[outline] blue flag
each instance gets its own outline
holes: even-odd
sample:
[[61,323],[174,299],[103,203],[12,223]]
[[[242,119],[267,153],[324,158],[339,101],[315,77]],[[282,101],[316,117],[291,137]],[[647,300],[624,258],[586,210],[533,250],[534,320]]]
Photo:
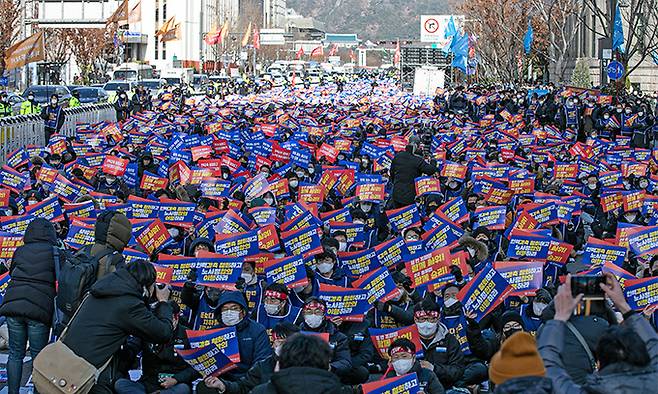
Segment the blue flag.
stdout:
[[528,28],[526,33],[524,37],[524,49],[526,54],[529,54],[531,50],[531,46],[534,38],[534,32],[531,24],[529,22],[528,24]]
[[624,36],[622,22],[621,11],[618,3],[615,12],[612,46],[613,51],[618,50],[623,53],[624,51]]
[[444,38],[448,40],[448,43],[441,50],[446,54],[450,53],[452,45],[452,41],[454,40],[458,33],[456,27],[453,16],[451,16],[449,21],[444,31]]
[[651,54],[654,64],[658,65],[658,51],[655,51]]

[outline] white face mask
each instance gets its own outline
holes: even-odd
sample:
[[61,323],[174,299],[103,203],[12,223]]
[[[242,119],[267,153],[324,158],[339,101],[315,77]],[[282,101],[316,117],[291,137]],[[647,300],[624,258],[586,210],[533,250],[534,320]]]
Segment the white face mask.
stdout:
[[372,210],[372,205],[370,204],[361,204],[361,209],[362,207],[363,212],[368,213]]
[[472,256],[472,257],[476,255],[476,251],[475,249],[471,247],[468,247],[466,248],[470,256]]
[[330,273],[334,266],[334,264],[332,263],[326,263],[322,262],[324,263],[318,263],[316,267],[319,273],[320,272],[321,274],[325,274]]
[[320,316],[313,314],[308,314],[304,316],[304,320],[307,325],[311,328],[318,328],[322,323],[324,319],[324,316]]
[[345,242],[339,241],[339,246],[338,250],[342,252],[346,251],[347,249],[347,243]]
[[414,364],[414,360],[413,358],[411,359],[400,359],[393,362],[392,361],[392,365],[395,371],[398,376],[404,375],[410,371]]
[[168,231],[171,237],[174,238],[178,237],[179,235],[179,230],[174,228],[169,228]]
[[533,313],[537,316],[541,316],[541,315],[543,311],[547,306],[548,305],[544,303],[534,302],[533,305]]
[[117,178],[111,177],[106,177],[106,181],[109,183],[114,183],[116,179]]
[[421,323],[416,323],[416,325],[418,329],[420,335],[424,337],[428,337],[436,333],[438,325],[438,323],[427,322],[423,322]]
[[280,305],[278,304],[264,303],[264,308],[266,312],[270,315],[274,315],[278,313],[280,308]]
[[277,356],[279,356],[281,354],[281,350],[283,345],[279,345],[279,346],[274,347],[274,351]]
[[588,188],[591,190],[595,190],[597,186],[597,184],[588,183]]
[[222,317],[222,322],[227,326],[233,326],[239,323],[241,319],[240,318],[240,313],[239,311],[227,310],[228,311],[223,311],[221,315]]
[[273,206],[274,200],[271,198],[265,198],[264,200],[267,205],[272,206]]
[[52,101],[51,99],[51,104],[53,105],[57,105],[58,101],[59,100],[54,99]]
[[445,299],[444,303],[445,307],[449,308],[450,307],[459,301],[455,298],[451,297],[446,299]]
[[246,284],[251,284],[254,279],[254,275],[249,273],[242,273],[241,276],[245,281]]
[[299,187],[298,186],[298,180],[292,180],[290,181],[289,182],[289,186],[293,188]]

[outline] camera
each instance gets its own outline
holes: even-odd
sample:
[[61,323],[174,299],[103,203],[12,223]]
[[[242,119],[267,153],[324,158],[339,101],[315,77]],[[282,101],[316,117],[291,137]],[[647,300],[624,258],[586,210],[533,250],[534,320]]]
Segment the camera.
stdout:
[[604,276],[594,275],[577,275],[571,277],[571,292],[574,297],[579,294],[583,294],[585,299],[604,299],[604,292],[599,285],[606,282]]

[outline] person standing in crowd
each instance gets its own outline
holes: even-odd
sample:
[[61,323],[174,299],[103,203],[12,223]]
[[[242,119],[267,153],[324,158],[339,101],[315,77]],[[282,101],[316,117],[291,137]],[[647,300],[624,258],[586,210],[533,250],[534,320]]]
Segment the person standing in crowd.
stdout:
[[132,111],[132,104],[125,91],[118,91],[118,96],[116,101],[114,104],[116,115],[117,121],[121,122],[127,119],[131,115]]
[[106,210],[97,217],[94,230],[94,244],[81,249],[79,253],[85,253],[92,257],[98,261],[97,270],[97,280],[123,266],[125,261],[122,252],[131,239],[132,233],[132,225],[126,216],[119,212]]
[[21,103],[20,114],[25,115],[40,114],[42,109],[42,108],[36,101],[33,93],[28,93],[27,99]]
[[617,278],[611,273],[604,273],[605,282],[599,285],[612,302],[616,310],[623,315],[622,325],[613,326],[606,330],[599,340],[594,353],[598,367],[598,373],[588,376],[584,384],[577,384],[567,372],[563,361],[564,355],[565,336],[572,313],[583,298],[582,293],[574,297],[571,292],[571,275],[567,276],[565,283],[561,285],[555,298],[555,314],[553,319],[546,322],[538,337],[538,347],[546,368],[547,376],[553,381],[554,393],[647,393],[656,391],[656,381],[658,377],[658,334],[648,321],[629,306]]
[[71,97],[69,100],[68,104],[68,108],[75,108],[80,107],[81,104],[80,99],[80,92],[79,90],[75,90],[71,93]]
[[393,183],[392,198],[392,208],[399,208],[415,203],[415,179],[424,174],[431,175],[438,172],[438,168],[433,163],[429,163],[417,154],[421,153],[420,140],[417,136],[412,136],[404,151],[397,153],[392,161],[390,175]]
[[54,309],[56,270],[55,264],[59,264],[60,252],[57,248],[57,236],[53,224],[42,218],[36,218],[27,226],[23,240],[24,244],[15,251],[9,269],[10,280],[0,308],[0,315],[6,317],[9,334],[9,356],[7,364],[8,394],[18,394],[22,377],[24,359],[28,340],[31,357],[35,359],[38,354],[48,342]]
[[52,135],[60,132],[65,120],[65,116],[63,108],[59,103],[59,97],[54,93],[50,98],[50,102],[41,111],[41,116],[44,121],[45,131],[45,137],[46,145],[48,144]]
[[0,91],[0,118],[3,118],[13,116],[13,109],[11,104],[8,100],[8,96],[6,91],[2,91],[1,93]]
[[[135,260],[125,267],[108,274],[93,285],[89,294],[81,304],[75,316],[70,322],[62,340],[74,353],[96,367],[102,370],[97,382],[90,393],[113,393],[112,386],[118,371],[119,357],[115,357],[129,336],[137,337],[147,342],[157,344],[165,344],[170,341],[174,332],[172,321],[173,311],[168,301],[171,291],[168,287],[161,288],[155,285],[156,275],[155,267],[149,262],[144,260]],[[156,302],[152,310],[149,305],[152,299]]]

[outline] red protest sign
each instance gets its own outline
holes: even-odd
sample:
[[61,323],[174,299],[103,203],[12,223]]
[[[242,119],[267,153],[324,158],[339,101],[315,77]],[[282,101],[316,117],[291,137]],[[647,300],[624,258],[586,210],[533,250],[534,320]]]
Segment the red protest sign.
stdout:
[[426,194],[435,193],[440,193],[441,190],[440,181],[438,178],[428,177],[421,177],[415,179],[415,185],[416,195],[421,196]]
[[211,156],[213,152],[213,147],[208,145],[200,145],[202,146],[197,146],[190,148],[191,152],[193,161],[198,161],[199,159],[211,157]]
[[168,183],[168,179],[164,178],[158,177],[145,171],[142,177],[140,184],[140,188],[145,190],[154,191],[165,189]]
[[137,242],[149,255],[155,252],[169,241],[171,237],[166,227],[159,219],[155,219],[150,223],[142,228],[134,237]]
[[321,147],[316,151],[316,159],[319,160],[323,157],[325,157],[329,162],[334,163],[336,160],[337,156],[339,152],[336,148],[326,143],[323,143]]
[[450,273],[451,262],[450,257],[450,246],[434,250],[421,256],[411,260],[405,263],[406,270],[407,274],[411,279],[413,287],[417,287],[435,280],[442,276]]
[[456,163],[446,162],[443,167],[441,172],[441,176],[446,177],[451,177],[457,179],[464,179],[465,176],[468,169],[467,166]]
[[356,186],[355,196],[359,198],[360,201],[383,201],[385,196],[385,185],[383,184],[369,183],[371,184],[360,184]]
[[174,268],[172,267],[167,267],[159,265],[153,264],[156,270],[156,283],[158,283],[169,284],[171,281],[173,277]]
[[120,177],[124,175],[126,171],[127,166],[129,162],[129,160],[110,155],[105,157],[102,165],[102,169],[103,173]]
[[324,201],[324,197],[325,190],[322,185],[304,185],[299,187],[299,197],[298,195],[299,200],[309,203],[318,203]]

